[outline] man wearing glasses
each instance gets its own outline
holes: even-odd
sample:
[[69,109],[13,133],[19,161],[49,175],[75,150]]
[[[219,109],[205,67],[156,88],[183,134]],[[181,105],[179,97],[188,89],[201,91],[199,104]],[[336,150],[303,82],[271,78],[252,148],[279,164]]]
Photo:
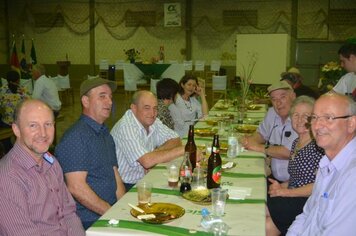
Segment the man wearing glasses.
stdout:
[[349,97],[344,95],[332,93],[328,93],[321,96],[316,102],[310,119],[312,131],[318,145],[325,150],[325,154],[319,163],[319,167],[314,185],[312,194],[304,206],[303,213],[298,216],[289,229],[287,235],[291,236],[296,235],[353,235],[355,231],[356,213],[356,140],[355,136],[356,132],[356,103]]
[[288,166],[288,161],[293,140],[298,136],[292,128],[291,121],[289,114],[291,105],[296,96],[291,86],[285,81],[279,81],[267,88],[273,107],[269,109],[263,121],[259,126],[256,132],[252,136],[243,138],[242,143],[246,149],[265,153],[267,157],[271,157],[271,165],[272,175],[271,177],[281,182],[285,182],[289,179]]

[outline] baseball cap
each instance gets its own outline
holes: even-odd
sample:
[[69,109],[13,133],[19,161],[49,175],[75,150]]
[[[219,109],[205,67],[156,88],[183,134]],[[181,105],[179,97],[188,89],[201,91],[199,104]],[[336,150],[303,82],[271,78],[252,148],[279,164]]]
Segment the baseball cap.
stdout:
[[96,78],[92,79],[87,79],[81,83],[80,88],[80,97],[81,97],[85,94],[90,90],[93,88],[100,86],[104,84],[108,84],[112,91],[113,92],[116,90],[117,86],[117,84],[113,81],[108,80],[100,78]]
[[274,83],[267,88],[268,94],[269,94],[274,91],[277,90],[282,89],[289,90],[287,89],[293,90],[291,86],[286,81],[282,80],[283,81],[279,81],[275,83]]

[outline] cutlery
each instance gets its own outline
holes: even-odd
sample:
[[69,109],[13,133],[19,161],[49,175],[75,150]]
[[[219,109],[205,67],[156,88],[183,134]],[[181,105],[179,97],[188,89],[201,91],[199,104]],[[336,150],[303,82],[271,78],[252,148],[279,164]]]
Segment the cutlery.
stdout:
[[156,218],[156,215],[154,214],[148,214],[142,209],[132,204],[128,203],[129,206],[135,210],[143,214],[144,215],[138,215],[137,218],[141,220],[146,219],[152,219]]

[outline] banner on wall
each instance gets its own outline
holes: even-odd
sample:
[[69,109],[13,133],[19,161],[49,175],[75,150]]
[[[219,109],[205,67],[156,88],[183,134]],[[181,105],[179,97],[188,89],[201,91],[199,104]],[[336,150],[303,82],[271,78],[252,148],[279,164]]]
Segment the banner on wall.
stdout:
[[177,27],[181,26],[181,4],[179,3],[165,3],[164,6],[164,26],[167,27]]

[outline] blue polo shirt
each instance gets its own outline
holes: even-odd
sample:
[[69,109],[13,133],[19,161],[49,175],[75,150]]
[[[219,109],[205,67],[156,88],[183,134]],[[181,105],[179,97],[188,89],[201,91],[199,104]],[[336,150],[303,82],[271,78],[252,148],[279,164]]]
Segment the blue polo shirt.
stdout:
[[[115,149],[115,144],[112,137],[109,132],[108,128],[103,124],[98,123],[86,115],[81,115],[78,121],[71,126],[64,134],[60,143],[56,146],[55,153],[64,173],[79,171],[87,171],[87,183],[98,196],[112,205],[117,201],[116,194],[117,187],[113,167],[114,166],[118,167],[117,163]],[[77,213],[83,223],[94,222],[101,216],[85,207],[76,200]]]

